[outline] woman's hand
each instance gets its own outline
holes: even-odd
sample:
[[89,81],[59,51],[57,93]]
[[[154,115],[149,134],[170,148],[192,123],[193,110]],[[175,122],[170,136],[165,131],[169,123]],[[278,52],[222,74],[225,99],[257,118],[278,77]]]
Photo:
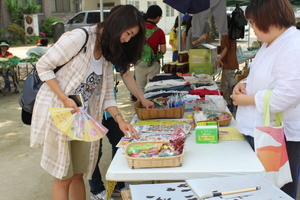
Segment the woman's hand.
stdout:
[[246,83],[242,83],[240,82],[237,84],[236,85],[233,90],[233,94],[236,95],[242,94],[246,94],[245,90],[246,86]]
[[132,125],[127,123],[128,122],[123,121],[122,122],[118,122],[120,130],[123,132],[126,138],[134,139],[138,139],[140,138],[138,132],[134,129]]
[[255,105],[254,94],[250,95],[242,94],[233,94],[229,97],[232,98],[233,104],[236,105],[242,106],[251,105]]
[[73,99],[69,98],[65,98],[63,101],[65,107],[69,108],[73,108],[72,112],[71,110],[72,114],[77,113],[81,114],[79,113],[81,113],[78,107]]
[[154,106],[154,103],[149,100],[145,98],[140,100],[142,105],[143,105],[143,107],[147,109],[151,109],[152,108],[153,110]]

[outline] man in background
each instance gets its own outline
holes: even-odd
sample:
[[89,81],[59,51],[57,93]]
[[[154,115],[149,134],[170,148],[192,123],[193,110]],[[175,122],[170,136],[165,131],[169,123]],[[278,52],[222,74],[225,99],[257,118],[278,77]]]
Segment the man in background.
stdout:
[[[140,90],[144,93],[144,89],[146,85],[149,81],[149,79],[151,79],[155,76],[160,73],[160,62],[158,59],[157,61],[153,63],[151,67],[145,67],[144,65],[138,64],[135,67],[135,71],[136,81],[138,86]],[[159,28],[160,29],[156,30],[148,40],[148,43],[152,49],[155,55],[159,54],[163,54],[162,55],[166,53],[166,41],[164,31]],[[148,8],[146,16],[147,16],[147,20],[145,21],[145,25],[147,29],[152,29],[156,27],[162,16],[162,9],[157,5],[153,5]]]

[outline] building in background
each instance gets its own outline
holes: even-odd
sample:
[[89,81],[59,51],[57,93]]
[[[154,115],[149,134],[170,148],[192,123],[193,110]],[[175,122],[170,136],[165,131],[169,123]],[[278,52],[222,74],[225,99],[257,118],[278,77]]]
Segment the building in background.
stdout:
[[[121,4],[129,4],[133,5],[138,9],[142,11],[146,12],[147,8],[152,5],[158,5],[162,8],[163,12],[162,18],[158,24],[159,27],[162,28],[165,33],[168,34],[172,27],[178,12],[160,0],[155,0],[151,1],[147,0],[36,0],[37,4],[41,6],[40,12],[37,14],[39,27],[41,27],[44,19],[50,16],[53,16],[59,18],[64,22],[66,22],[70,18],[80,11],[89,10],[95,10],[100,9],[100,2],[103,1],[103,10],[109,10],[115,6]],[[1,34],[7,36],[8,34],[6,28],[11,22],[7,6],[5,3],[5,0],[0,0],[0,35],[1,31],[5,31]],[[22,0],[16,0],[17,2],[20,1],[22,2]]]

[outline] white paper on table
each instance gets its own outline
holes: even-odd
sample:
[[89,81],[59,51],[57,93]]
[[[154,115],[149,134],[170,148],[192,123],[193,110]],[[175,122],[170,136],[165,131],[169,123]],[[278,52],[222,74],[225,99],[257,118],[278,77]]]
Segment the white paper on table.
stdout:
[[262,189],[253,191],[220,196],[214,197],[209,198],[209,200],[231,200],[235,199],[252,200],[292,200],[292,198],[286,194],[274,185],[261,176],[257,174],[251,174],[249,175],[244,175],[225,177],[206,178],[200,179],[192,179],[186,180],[186,182],[196,195],[199,199],[202,195],[210,194],[213,192],[226,192],[245,189],[257,187],[259,186]]
[[165,200],[169,199],[174,200],[179,200],[192,199],[196,198],[195,194],[192,191],[187,185],[185,182],[173,182],[173,183],[151,184],[130,185],[130,189],[132,198],[134,200],[155,200],[161,198],[159,199]]

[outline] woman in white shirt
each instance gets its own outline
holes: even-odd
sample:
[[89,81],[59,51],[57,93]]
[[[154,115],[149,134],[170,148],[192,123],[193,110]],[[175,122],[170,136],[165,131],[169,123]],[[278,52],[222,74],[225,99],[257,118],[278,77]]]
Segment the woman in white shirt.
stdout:
[[300,96],[299,92],[300,78],[300,64],[299,60],[300,52],[300,33],[295,26],[295,16],[291,5],[288,0],[251,0],[245,11],[246,16],[250,23],[259,41],[264,42],[250,66],[250,72],[247,78],[236,85],[233,92],[232,99],[234,104],[239,106],[236,115],[237,125],[240,132],[244,134],[250,144],[254,149],[254,140],[253,135],[255,126],[261,126],[263,123],[263,101],[266,90],[272,90],[270,101],[270,109],[271,115],[275,115],[275,113],[282,112],[283,118],[283,124],[286,140],[288,154],[293,181],[280,188],[285,192],[295,199],[298,187],[298,169],[300,166]]

